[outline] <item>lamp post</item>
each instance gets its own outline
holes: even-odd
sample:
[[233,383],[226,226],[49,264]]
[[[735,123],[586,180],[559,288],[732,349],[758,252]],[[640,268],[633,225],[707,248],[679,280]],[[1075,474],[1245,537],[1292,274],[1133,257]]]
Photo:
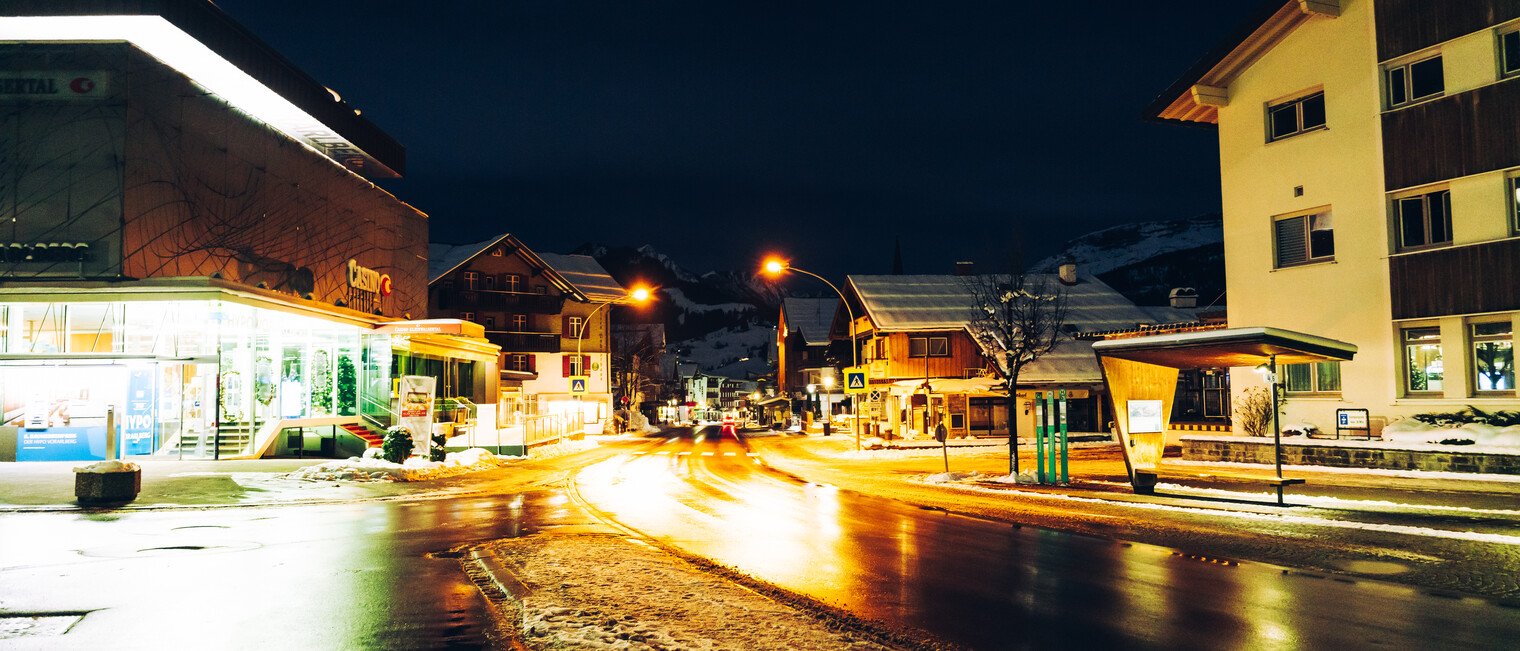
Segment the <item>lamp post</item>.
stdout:
[[[778,275],[784,271],[796,271],[813,277],[823,282],[836,292],[847,311],[849,318],[847,329],[852,360],[851,368],[858,366],[858,353],[854,333],[854,320],[853,311],[848,301],[840,290],[826,279],[813,273],[794,267],[787,261],[772,259],[765,263],[764,270],[773,275]],[[858,401],[852,397],[852,428],[854,432],[858,451],[860,450],[859,413]]]
[[[596,306],[582,321],[576,333],[577,347],[576,362],[580,369],[580,374],[587,376],[587,383],[589,386],[589,374],[582,357],[582,344],[586,329],[591,319],[597,312],[613,303],[613,301],[607,301]],[[650,296],[649,289],[639,287],[630,292],[627,296],[637,303],[642,303],[648,300]],[[610,344],[611,338],[609,331],[608,338],[610,356]],[[576,395],[577,401],[581,400],[581,395]],[[582,410],[582,420],[584,425],[584,410]],[[609,382],[609,393],[612,391]]]

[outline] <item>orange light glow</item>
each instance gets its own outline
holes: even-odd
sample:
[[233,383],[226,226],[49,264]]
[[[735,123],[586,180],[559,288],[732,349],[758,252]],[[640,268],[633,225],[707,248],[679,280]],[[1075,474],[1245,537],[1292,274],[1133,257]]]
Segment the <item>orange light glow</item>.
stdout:
[[764,270],[769,273],[773,274],[777,274],[789,268],[789,264],[787,262],[777,259],[771,259],[764,263]]

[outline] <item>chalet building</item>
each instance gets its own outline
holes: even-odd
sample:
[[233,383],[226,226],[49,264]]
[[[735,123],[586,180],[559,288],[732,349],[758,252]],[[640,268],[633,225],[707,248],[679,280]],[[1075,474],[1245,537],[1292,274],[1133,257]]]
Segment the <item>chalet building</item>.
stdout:
[[[1419,413],[1456,410],[1468,405],[1484,410],[1517,409],[1513,348],[1520,315],[1520,131],[1520,4],[1498,0],[1435,2],[1411,0],[1269,1],[1146,109],[1149,118],[1215,128],[1219,139],[1230,326],[1269,326],[1310,333],[1352,343],[1361,351],[1352,362],[1289,366],[1284,374],[1287,419],[1333,429],[1337,408],[1369,408],[1375,430],[1382,421]],[[1237,389],[1262,383],[1249,369],[1236,369],[1232,378]]]
[[[452,318],[481,325],[488,341],[500,347],[500,417],[504,425],[517,425],[524,417],[574,414],[572,428],[597,433],[610,414],[612,399],[609,366],[610,305],[631,302],[623,288],[592,258],[534,252],[511,234],[468,245],[430,245],[429,314],[435,318]],[[585,394],[571,393],[571,377],[587,377]]]
[[[819,401],[831,400],[837,403],[843,399],[843,393],[830,394],[815,390],[823,385],[825,377],[838,381],[838,369],[828,358],[831,342],[831,326],[841,302],[835,298],[784,298],[777,331],[777,384],[780,394],[765,402],[771,422],[781,422],[787,415],[807,412],[816,415],[824,413]],[[837,408],[831,408],[828,413],[837,413]],[[807,391],[810,385],[816,388],[813,392]]]
[[[967,327],[975,305],[964,275],[875,275],[849,277],[844,291],[857,319],[850,325],[846,309],[836,310],[831,333],[835,338],[854,342],[871,391],[862,395],[862,416],[871,422],[870,428],[898,436],[922,436],[944,422],[951,436],[1008,436],[1004,383]],[[1027,435],[1035,431],[1032,404],[1035,391],[1067,391],[1069,431],[1107,433],[1108,408],[1102,398],[1103,374],[1083,333],[1128,329],[1156,322],[1156,310],[1144,311],[1101,281],[1068,265],[1061,274],[1044,278],[1053,287],[1060,287],[1067,295],[1066,335],[1053,351],[1023,368],[1019,378],[1020,434]],[[1187,318],[1181,313],[1166,316]]]
[[363,452],[369,432],[396,423],[395,379],[401,374],[427,374],[438,379],[437,395],[490,403],[496,392],[496,349],[461,322],[409,323],[425,314],[427,216],[374,185],[406,172],[406,150],[350,106],[205,0],[158,0],[154,2],[11,0],[0,7],[0,281],[0,460],[81,460],[140,455],[197,458],[251,457],[299,452],[347,456]]

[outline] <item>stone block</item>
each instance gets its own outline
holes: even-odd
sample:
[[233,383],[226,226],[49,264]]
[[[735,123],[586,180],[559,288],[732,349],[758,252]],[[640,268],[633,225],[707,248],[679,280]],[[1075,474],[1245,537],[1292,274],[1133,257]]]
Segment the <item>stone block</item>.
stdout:
[[141,470],[133,471],[92,473],[88,472],[76,472],[76,499],[81,504],[125,503],[134,500],[140,491],[141,483]]

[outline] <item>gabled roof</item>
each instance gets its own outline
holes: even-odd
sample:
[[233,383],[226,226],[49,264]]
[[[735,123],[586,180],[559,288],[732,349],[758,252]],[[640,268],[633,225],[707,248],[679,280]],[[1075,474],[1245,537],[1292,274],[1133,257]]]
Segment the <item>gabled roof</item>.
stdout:
[[782,310],[787,332],[796,332],[800,334],[805,345],[827,345],[830,341],[829,335],[832,322],[840,303],[838,298],[784,298]]
[[[1051,383],[1094,383],[1103,381],[1101,370],[1093,354],[1091,341],[1072,339],[1075,334],[1130,328],[1155,322],[1152,317],[1118,292],[1091,275],[1079,274],[1076,285],[1061,285],[1056,275],[1030,274],[1029,283],[1036,284],[1043,282],[1062,287],[1067,294],[1066,337],[1052,351],[1022,368],[1019,379],[1020,385]],[[969,323],[975,303],[964,277],[951,275],[927,275],[911,276],[883,275],[879,276],[849,276],[848,286],[859,299],[871,321],[879,332],[914,332],[956,330],[969,330]]]
[[535,253],[509,233],[488,240],[467,244],[429,243],[428,281],[430,285],[488,251],[500,246],[505,248],[509,254],[516,255],[535,268],[544,270],[546,278],[571,300],[586,301],[586,295],[539,255]]
[[569,282],[591,302],[627,303],[633,300],[622,286],[592,257],[583,255],[565,255],[545,253],[538,256],[545,262],[559,275]]
[[1209,125],[1218,125],[1218,107],[1228,103],[1228,87],[1238,76],[1285,39],[1301,25],[1316,16],[1335,17],[1340,13],[1339,0],[1267,0],[1222,41],[1205,55],[1145,109],[1143,116],[1149,119]]

